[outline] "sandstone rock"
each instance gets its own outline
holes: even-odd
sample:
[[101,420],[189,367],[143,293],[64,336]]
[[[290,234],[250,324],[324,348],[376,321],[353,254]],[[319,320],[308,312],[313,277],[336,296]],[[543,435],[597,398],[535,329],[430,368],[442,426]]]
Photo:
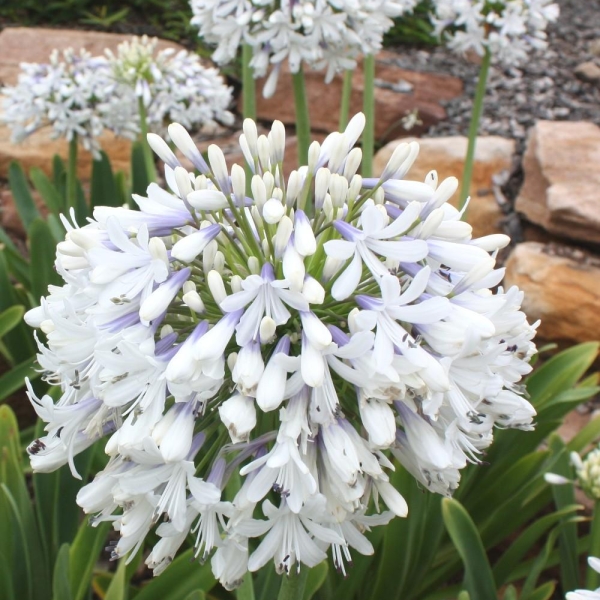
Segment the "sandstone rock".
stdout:
[[[68,143],[63,139],[51,139],[49,128],[42,129],[31,135],[18,145],[10,142],[10,129],[5,126],[0,126],[0,178],[6,178],[10,163],[15,160],[20,162],[26,173],[34,166],[42,169],[47,175],[51,175],[53,158],[56,153],[66,160],[68,156]],[[128,173],[130,169],[131,142],[123,138],[118,138],[108,131],[99,138],[101,147],[109,156],[114,172],[122,170]],[[78,175],[83,179],[89,179],[91,175],[92,163],[93,159],[91,154],[80,147],[78,155]]]
[[[68,48],[79,49],[84,48],[94,55],[104,54],[104,50],[108,48],[114,51],[121,42],[131,39],[131,35],[118,34],[78,30],[19,27],[13,28],[9,27],[0,32],[0,84],[13,85],[17,82],[21,62],[30,62],[43,63],[48,61],[48,57],[54,49],[64,50]],[[157,49],[172,48],[179,50],[184,48],[178,44],[164,40],[159,40]]]
[[575,75],[580,79],[587,82],[592,83],[600,83],[600,67],[593,61],[588,61],[578,65],[575,69]]
[[542,319],[538,333],[541,338],[553,341],[579,342],[597,340],[600,329],[600,259],[581,250],[554,244],[542,244],[534,242],[526,242],[515,247],[506,264],[505,286],[517,285],[525,292],[523,309],[532,321]]
[[[499,223],[503,215],[494,194],[494,177],[510,169],[515,148],[515,141],[500,137],[491,136],[478,138],[471,188],[472,199],[469,206],[468,219],[474,229],[474,236],[478,237],[503,231]],[[423,181],[428,171],[436,169],[441,180],[452,175],[461,180],[467,147],[467,138],[460,136],[416,139],[420,145],[420,154],[406,178],[412,180]],[[380,175],[397,145],[404,141],[414,140],[416,138],[407,138],[390,142],[375,155],[373,169],[375,175]],[[451,202],[456,205],[458,201],[458,192]]]
[[515,206],[527,219],[543,227],[553,234],[579,241],[600,243],[600,173],[597,168],[600,163],[600,127],[588,122],[562,122],[540,121],[531,129],[523,163],[525,178]]
[[[420,133],[426,130],[433,124],[445,118],[447,113],[440,103],[462,95],[462,82],[457,78],[442,74],[423,73],[401,69],[394,64],[394,53],[382,52],[376,58],[376,73],[375,108],[376,114],[375,135],[378,140],[385,141],[407,132],[403,128],[402,120],[414,110],[418,110],[418,118],[422,123],[411,129],[411,133]],[[307,71],[305,73],[307,94],[312,131],[332,132],[338,130],[339,114],[344,76],[338,74],[329,85],[324,83],[324,71]],[[287,61],[282,68],[276,92],[272,98],[266,99],[262,97],[263,80],[257,80],[257,118],[272,120],[277,119],[287,124],[295,124],[292,77],[287,67]],[[360,61],[353,75],[353,86],[350,105],[350,116],[362,110],[364,78]]]

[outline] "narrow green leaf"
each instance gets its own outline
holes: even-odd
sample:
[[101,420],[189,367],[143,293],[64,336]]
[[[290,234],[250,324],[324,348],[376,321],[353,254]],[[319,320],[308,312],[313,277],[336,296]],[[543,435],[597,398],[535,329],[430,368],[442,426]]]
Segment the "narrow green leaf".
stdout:
[[559,353],[534,372],[527,380],[527,387],[532,404],[537,408],[541,407],[554,395],[562,391],[572,388],[585,373],[592,364],[598,354],[600,346],[599,342],[587,342],[573,347]]
[[30,286],[29,271],[29,266],[28,261],[24,258],[7,233],[1,226],[0,228],[0,254],[4,255],[4,260],[6,264],[6,271],[11,274],[14,278],[27,288]]
[[40,214],[36,206],[30,191],[24,171],[18,162],[12,162],[9,167],[9,171],[8,176],[10,188],[14,199],[16,209],[25,230],[28,230],[31,224],[35,219],[40,218]]
[[30,245],[31,265],[31,276],[32,286],[31,291],[35,299],[39,302],[40,298],[48,293],[48,284],[61,285],[61,279],[54,267],[56,252],[56,243],[47,223],[40,219],[34,220],[29,228],[28,233]]
[[453,499],[445,498],[442,502],[442,515],[448,532],[462,559],[465,570],[465,586],[471,597],[478,600],[497,600],[496,588],[494,580],[484,547],[476,527],[469,515],[459,502]]
[[309,571],[303,596],[303,600],[311,600],[313,597],[323,585],[327,577],[328,571],[328,563],[324,560]]
[[596,417],[584,426],[571,441],[567,445],[568,452],[581,452],[590,444],[600,437],[600,417]]
[[510,574],[518,564],[520,560],[524,557],[540,538],[547,531],[563,518],[574,514],[581,506],[574,504],[548,515],[539,518],[523,531],[496,563],[493,568],[494,577],[498,585],[506,583]]
[[119,192],[117,187],[109,158],[105,152],[101,152],[101,159],[93,161],[90,198],[92,208],[96,206],[111,206],[115,207],[121,205]]
[[247,572],[244,576],[243,580],[241,584],[236,590],[236,600],[255,600],[254,586],[253,581],[253,577],[251,572]]
[[206,598],[206,594],[201,590],[196,590],[192,592],[187,596],[186,596],[185,600],[205,600]]
[[139,591],[134,600],[163,600],[168,597],[175,598],[184,598],[193,591],[201,590],[207,592],[213,588],[216,582],[212,572],[210,562],[200,565],[193,558],[193,549],[189,549],[174,560],[172,564],[158,577],[153,579]]
[[504,595],[503,600],[518,600],[517,592],[516,589],[513,585],[509,585],[506,589]]
[[457,600],[470,600],[470,594],[466,591],[464,590],[460,592],[457,598]]
[[0,376],[0,403],[25,385],[25,379],[27,376],[30,380],[34,380],[41,375],[35,368],[36,362],[36,357],[31,357]]
[[0,313],[0,338],[4,337],[7,333],[16,327],[22,320],[25,310],[23,306],[13,306]]
[[127,181],[127,177],[123,171],[118,171],[115,175],[115,183],[117,191],[118,196],[117,205],[121,206],[129,203],[131,195]]
[[132,144],[131,164],[132,194],[145,195],[150,182],[148,176],[144,156],[144,151],[141,142],[137,141]]
[[[564,518],[559,537],[559,549],[561,557],[561,586],[564,593],[579,587],[579,571],[577,547],[577,524],[573,522],[566,522]],[[568,478],[572,477],[573,471],[565,444],[557,434],[553,434],[548,442],[552,452],[559,457],[554,467],[554,472]],[[574,485],[569,483],[564,485],[552,486],[552,491],[557,509],[561,510],[568,506],[575,504],[575,494]]]
[[126,560],[120,560],[118,568],[107,590],[104,600],[127,600],[128,593],[128,583],[126,579]]
[[15,593],[13,579],[14,575],[14,571],[11,570],[9,560],[4,554],[0,553],[0,582],[3,582],[0,586],[0,600],[17,600]]
[[69,544],[65,543],[60,548],[53,572],[53,600],[72,600],[71,587],[69,584]]
[[550,600],[553,596],[555,590],[556,584],[553,582],[547,582],[538,588],[534,591],[527,597],[522,597],[521,600]]
[[63,210],[63,199],[60,193],[53,183],[39,167],[32,167],[29,174],[31,180],[35,188],[40,194],[44,202],[50,211],[56,215],[59,215]]
[[110,528],[110,523],[104,522],[100,523],[95,527],[91,527],[85,519],[81,524],[69,552],[69,566],[70,584],[73,600],[82,600],[87,597],[91,584],[94,567],[105,544],[107,534]]

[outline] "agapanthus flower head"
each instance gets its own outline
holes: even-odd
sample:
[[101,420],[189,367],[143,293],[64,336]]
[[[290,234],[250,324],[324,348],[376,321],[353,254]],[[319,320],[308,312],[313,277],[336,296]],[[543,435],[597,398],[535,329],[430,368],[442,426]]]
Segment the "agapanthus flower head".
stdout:
[[458,52],[463,53],[471,51],[481,56],[489,50],[494,61],[506,64],[517,64],[525,60],[531,49],[542,49],[546,47],[546,30],[548,23],[556,21],[559,14],[559,5],[551,0],[433,0],[434,8],[432,18],[437,33],[448,39],[448,45]]
[[84,147],[97,155],[99,151],[98,138],[105,128],[118,129],[118,134],[130,136],[134,134],[129,113],[121,115],[126,108],[117,104],[110,108],[113,85],[108,64],[105,58],[92,56],[85,49],[78,52],[68,49],[62,52],[52,51],[48,64],[22,63],[17,85],[2,88],[2,93],[5,97],[3,120],[12,128],[13,141],[20,141],[42,127],[51,126],[53,137],[63,137],[70,141],[76,135]]
[[131,41],[121,43],[118,47],[116,53],[106,52],[112,70],[112,74],[118,85],[117,94],[121,100],[132,104],[137,107],[139,97],[143,101],[147,114],[148,124],[153,131],[166,132],[167,123],[177,121],[187,128],[213,123],[217,121],[230,125],[233,121],[233,116],[228,110],[232,100],[232,89],[227,86],[217,69],[203,65],[198,55],[184,50],[176,51],[172,48],[157,50],[158,39],[144,37],[134,37]]
[[263,77],[271,65],[272,69],[263,91],[266,98],[274,93],[282,63],[287,59],[291,73],[297,73],[304,65],[318,69],[326,68],[326,81],[330,82],[336,72],[354,68],[358,54],[375,54],[381,49],[383,35],[393,24],[392,19],[413,8],[417,4],[416,0],[328,0],[320,2],[309,0],[294,2],[236,0],[232,2],[221,0],[190,0],[194,15],[191,23],[198,27],[200,36],[208,43],[217,46],[212,58],[219,64],[231,62],[242,44],[250,44],[253,49],[252,65],[256,77]]
[[[49,381],[60,382],[64,395],[56,402],[29,394],[37,412],[47,423],[47,434],[28,448],[35,471],[48,471],[68,462],[74,472],[73,456],[105,435],[109,464],[78,496],[78,503],[97,520],[111,520],[121,536],[112,553],[116,557],[135,552],[153,526],[160,538],[146,562],[157,573],[164,569],[191,531],[198,559],[212,558],[213,572],[228,589],[237,586],[246,571],[255,571],[272,559],[279,573],[324,561],[329,548],[337,568],[343,570],[353,551],[369,555],[374,549],[363,532],[408,512],[407,504],[388,479],[394,456],[426,489],[450,496],[466,463],[476,462],[492,441],[494,426],[531,429],[534,412],[518,382],[530,369],[534,330],[520,310],[522,292],[497,288],[504,271],[495,267],[495,253],[509,242],[502,234],[473,239],[471,228],[448,202],[459,184],[454,177],[439,183],[434,171],[422,182],[403,180],[418,153],[417,143],[399,145],[379,179],[358,176],[362,150],[355,147],[365,122],[359,113],[344,130],[310,146],[308,164],[283,177],[285,130],[277,121],[268,135],[258,135],[255,123],[247,119],[239,142],[252,176],[239,164],[229,169],[220,147],[212,145],[204,159],[181,124],[168,127],[171,139],[198,171],[189,173],[161,138],[151,137],[152,146],[166,163],[167,190],[151,183],[147,197],[133,196],[140,209],[96,207],[93,220],[81,227],[64,221],[69,231],[57,251],[56,268],[65,281],[26,316],[27,322],[47,334],[38,359]],[[222,494],[234,472],[242,476],[242,486],[230,502]],[[250,554],[249,537],[261,540]]]

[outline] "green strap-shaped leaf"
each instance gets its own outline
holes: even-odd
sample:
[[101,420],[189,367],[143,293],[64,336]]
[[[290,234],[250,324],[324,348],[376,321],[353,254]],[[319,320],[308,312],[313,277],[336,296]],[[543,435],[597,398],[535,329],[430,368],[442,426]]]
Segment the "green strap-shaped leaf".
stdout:
[[92,209],[97,206],[112,206],[114,207],[122,205],[121,196],[117,187],[110,160],[106,153],[101,152],[101,159],[93,161],[90,198]]
[[27,377],[32,381],[41,375],[36,369],[36,358],[32,357],[28,359],[12,368],[7,372],[0,376],[0,403],[25,385],[25,378]]
[[132,193],[134,194],[145,195],[150,181],[149,181],[145,163],[143,149],[140,141],[132,143],[131,164]]
[[[579,587],[579,564],[577,546],[578,535],[576,523],[563,518],[563,523],[559,536],[559,548],[561,559],[561,584],[564,593]],[[573,477],[573,471],[565,444],[557,434],[553,434],[549,440],[550,451],[558,457],[553,472],[568,478]],[[574,484],[568,483],[563,485],[552,486],[552,491],[557,509],[561,510],[576,503]]]
[[185,600],[205,600],[206,598],[206,594],[201,590],[196,590],[192,592],[187,596],[186,596]]
[[519,562],[545,533],[547,531],[554,526],[563,518],[575,514],[581,507],[575,504],[573,505],[564,507],[563,509],[539,518],[523,531],[506,552],[501,557],[494,566],[493,571],[496,582],[501,585],[507,582],[510,575]]
[[247,572],[244,577],[241,585],[237,588],[235,592],[237,600],[255,600],[253,577],[251,572]]
[[15,306],[11,307],[0,313],[0,339],[17,326],[21,321],[25,311],[23,306]]
[[20,164],[16,162],[12,162],[9,167],[9,172],[8,176],[10,188],[12,193],[17,211],[24,228],[28,230],[32,222],[41,216],[36,206],[30,191],[25,174]]
[[563,391],[573,388],[577,382],[585,373],[592,364],[598,354],[600,346],[599,342],[589,342],[575,346],[556,355],[533,373],[527,380],[527,388],[532,403],[538,410],[553,396]]
[[549,600],[553,597],[556,585],[552,581],[546,583],[535,590],[526,598],[524,597],[520,600]]
[[189,549],[174,560],[172,564],[158,577],[153,579],[139,591],[134,600],[163,600],[167,598],[184,598],[191,593],[198,590],[208,592],[213,588],[216,582],[212,573],[210,562],[200,565],[193,558],[193,549]]
[[491,568],[489,564],[485,550],[476,527],[469,515],[460,503],[454,499],[446,498],[442,500],[442,515],[447,530],[463,562],[465,571],[464,584],[472,599],[480,600],[497,600],[496,587]]
[[121,560],[113,578],[107,590],[104,600],[127,600],[128,594],[128,583],[126,577],[126,560]]
[[32,286],[31,291],[35,299],[39,302],[40,298],[48,293],[48,286],[51,284],[60,286],[61,280],[54,267],[56,252],[56,243],[47,223],[40,219],[36,219],[31,225],[28,231],[30,244],[31,266],[31,278]]
[[313,597],[323,585],[327,577],[328,571],[328,563],[324,560],[309,571],[305,589],[304,591],[303,600],[311,600]]
[[69,553],[70,551],[69,544],[64,543],[60,548],[54,568],[53,577],[53,583],[52,587],[53,593],[52,600],[72,600],[71,587],[69,583],[69,571],[70,567],[69,562]]
[[94,567],[105,544],[110,524],[105,522],[100,523],[95,527],[91,527],[85,519],[81,524],[69,552],[69,568],[70,586],[73,600],[82,600],[87,597],[91,584]]
[[51,180],[46,175],[42,170],[36,167],[32,167],[29,174],[31,180],[35,188],[40,194],[45,204],[52,213],[58,215],[63,211],[64,201],[59,191]]

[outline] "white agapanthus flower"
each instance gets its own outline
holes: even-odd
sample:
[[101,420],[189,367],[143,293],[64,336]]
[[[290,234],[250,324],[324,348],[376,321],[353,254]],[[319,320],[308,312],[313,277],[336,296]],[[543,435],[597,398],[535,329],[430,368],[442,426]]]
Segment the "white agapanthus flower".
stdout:
[[[49,471],[68,463],[76,476],[73,456],[104,436],[109,465],[79,492],[78,502],[96,521],[110,520],[122,536],[112,551],[115,558],[135,551],[153,527],[160,538],[146,562],[159,574],[191,532],[198,558],[210,560],[215,575],[229,590],[239,584],[244,574],[273,560],[279,573],[324,561],[329,548],[337,568],[343,570],[353,551],[370,555],[374,549],[363,533],[407,512],[407,504],[389,480],[393,454],[427,490],[451,496],[467,463],[476,462],[491,443],[494,426],[530,429],[535,411],[523,396],[519,380],[529,372],[535,329],[520,310],[522,292],[497,288],[504,270],[495,268],[495,253],[509,242],[502,234],[473,240],[470,227],[447,201],[458,188],[455,177],[439,183],[433,171],[424,183],[402,180],[418,154],[417,143],[399,145],[379,179],[362,179],[357,173],[361,152],[355,145],[366,120],[359,113],[344,130],[310,146],[308,164],[283,177],[284,127],[275,121],[268,136],[258,136],[255,123],[247,119],[239,142],[253,176],[237,164],[228,170],[222,151],[213,144],[204,159],[181,124],[170,125],[169,136],[200,173],[188,172],[161,137],[150,136],[151,145],[165,162],[170,192],[151,183],[147,197],[134,196],[139,209],[96,207],[93,220],[82,227],[66,222],[67,236],[57,249],[56,269],[66,281],[25,316],[28,323],[46,333],[47,344],[39,343],[39,362],[48,380],[61,385],[64,394],[56,403],[28,392],[48,434],[28,447],[35,471]],[[234,472],[242,476],[242,486],[231,501],[222,493]]]
[[559,14],[559,5],[551,0],[433,0],[433,10],[432,19],[437,35],[441,34],[448,39],[448,45],[459,53],[474,52],[482,57],[488,49],[494,61],[506,64],[517,64],[524,61],[531,49],[542,49],[547,46],[546,31],[548,23],[556,21]]
[[253,56],[251,63],[256,77],[263,77],[272,65],[271,72],[263,91],[266,98],[274,93],[282,63],[287,59],[291,73],[297,73],[303,65],[318,69],[326,68],[326,83],[338,72],[355,68],[358,54],[375,54],[381,49],[383,36],[393,24],[392,19],[414,8],[418,0],[337,0],[286,2],[275,0],[262,0],[258,2],[247,0],[190,0],[194,16],[192,20],[204,41],[217,46],[212,58],[219,64],[231,62],[235,57],[239,47],[245,43],[252,46]]
[[171,48],[156,51],[157,39],[150,39],[145,36],[119,44],[116,53],[106,52],[113,76],[117,83],[116,94],[121,102],[127,102],[137,108],[139,97],[144,104],[150,129],[161,132],[166,131],[166,124],[176,121],[188,128],[218,121],[230,125],[233,121],[233,116],[228,110],[232,100],[232,90],[224,82],[217,69],[203,65],[198,55],[182,50],[178,52]]
[[98,138],[107,127],[120,135],[132,137],[136,134],[132,126],[131,112],[127,106],[114,102],[111,96],[114,89],[107,60],[102,57],[93,57],[85,49],[77,53],[70,48],[61,53],[57,49],[52,52],[48,64],[22,63],[17,85],[2,87],[2,93],[5,97],[3,105],[4,112],[3,119],[11,128],[13,140],[17,143],[42,127],[51,126],[53,138],[63,137],[70,141],[75,135],[85,148],[98,155],[99,149]]

